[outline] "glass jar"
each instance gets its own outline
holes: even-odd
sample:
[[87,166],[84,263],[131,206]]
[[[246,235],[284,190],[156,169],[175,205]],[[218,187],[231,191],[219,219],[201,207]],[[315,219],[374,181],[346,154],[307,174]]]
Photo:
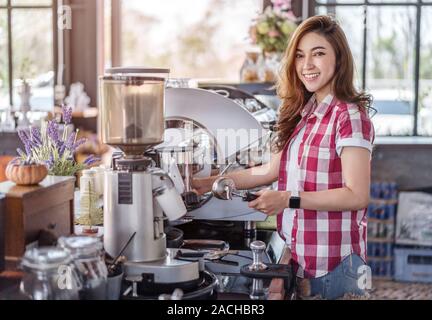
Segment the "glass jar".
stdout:
[[75,300],[79,299],[79,291],[82,286],[81,280],[76,271],[75,267],[72,263],[71,255],[66,251],[60,248],[44,247],[46,248],[36,248],[26,251],[21,263],[24,274],[20,286],[20,291],[31,300]]
[[257,52],[247,52],[246,55],[246,59],[241,68],[240,73],[241,82],[258,82],[259,80],[259,63],[258,65],[259,53]]
[[103,245],[101,240],[95,237],[79,236],[60,237],[57,244],[71,254],[76,268],[81,278],[83,285],[79,293],[81,300],[101,300],[106,299],[107,277],[108,273],[106,265],[104,261],[103,252]]
[[275,83],[277,79],[280,65],[280,53],[274,52],[265,52],[264,54],[264,58],[261,65],[259,75],[261,81],[264,82],[271,83]]

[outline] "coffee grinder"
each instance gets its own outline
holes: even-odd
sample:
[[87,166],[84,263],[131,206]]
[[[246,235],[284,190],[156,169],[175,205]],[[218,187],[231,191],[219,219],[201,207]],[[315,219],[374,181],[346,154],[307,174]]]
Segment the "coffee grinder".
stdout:
[[208,275],[200,271],[199,262],[176,259],[176,250],[166,248],[166,235],[164,231],[164,219],[175,220],[181,218],[187,211],[181,197],[167,173],[156,167],[155,163],[150,156],[150,148],[163,142],[164,123],[165,81],[169,73],[169,69],[129,68],[110,68],[100,79],[100,129],[102,142],[120,149],[123,155],[114,159],[112,168],[105,173],[104,190],[104,246],[107,253],[113,257],[117,256],[125,245],[129,243],[123,253],[127,260],[124,264],[125,280],[130,289],[128,293],[131,297],[145,297],[154,298],[161,294],[168,294],[179,288],[186,293],[196,291],[204,283],[213,282],[205,279]]

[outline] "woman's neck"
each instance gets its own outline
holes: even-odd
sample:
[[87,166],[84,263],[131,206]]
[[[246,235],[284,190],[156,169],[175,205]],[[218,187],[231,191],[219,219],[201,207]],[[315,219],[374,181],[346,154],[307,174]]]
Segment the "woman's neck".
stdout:
[[324,100],[327,95],[332,94],[333,94],[331,89],[331,85],[329,84],[324,87],[320,89],[315,92],[315,96],[316,98],[317,104],[319,104]]

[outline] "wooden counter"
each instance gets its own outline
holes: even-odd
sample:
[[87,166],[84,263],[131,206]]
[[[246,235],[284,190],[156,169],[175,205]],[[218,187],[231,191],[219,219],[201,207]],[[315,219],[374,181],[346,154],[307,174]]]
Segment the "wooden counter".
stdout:
[[17,186],[15,183],[8,181],[0,183],[0,193],[5,194],[5,209],[3,212],[4,229],[5,229],[4,245],[6,260],[6,269],[12,270],[15,269],[17,260],[24,254],[27,245],[39,240],[41,231],[50,230],[56,237],[73,233],[73,218],[74,212],[73,205],[75,181],[75,177],[61,177],[47,176],[39,185],[33,186]]

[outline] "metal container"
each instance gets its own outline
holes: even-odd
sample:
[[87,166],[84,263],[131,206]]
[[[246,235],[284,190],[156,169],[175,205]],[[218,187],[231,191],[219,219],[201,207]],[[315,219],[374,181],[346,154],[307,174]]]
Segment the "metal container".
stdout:
[[164,125],[165,81],[169,73],[169,69],[129,68],[113,68],[107,70],[105,75],[100,78],[100,104],[99,108],[100,116],[99,128],[101,133],[101,138],[104,143],[120,148],[128,155],[133,155],[142,154],[151,146],[163,143]]
[[193,152],[194,150],[192,146],[177,146],[175,147],[165,147],[156,150],[159,152],[161,161],[162,169],[169,174],[175,183],[177,174],[177,170],[180,175],[179,180],[180,178],[184,187],[179,189],[180,193],[192,191],[193,163]]
[[29,298],[33,300],[79,300],[79,291],[82,287],[82,283],[74,265],[70,253],[63,249],[57,248],[46,247],[44,248],[36,248],[26,251],[21,263],[24,274],[20,286],[20,291]]
[[80,292],[80,300],[102,300],[106,299],[107,295],[106,291],[107,287],[107,281],[108,271],[103,256],[103,244],[99,238],[83,236],[72,236],[68,237],[61,237],[58,241],[58,245],[70,253],[74,263],[82,279],[83,286]]

